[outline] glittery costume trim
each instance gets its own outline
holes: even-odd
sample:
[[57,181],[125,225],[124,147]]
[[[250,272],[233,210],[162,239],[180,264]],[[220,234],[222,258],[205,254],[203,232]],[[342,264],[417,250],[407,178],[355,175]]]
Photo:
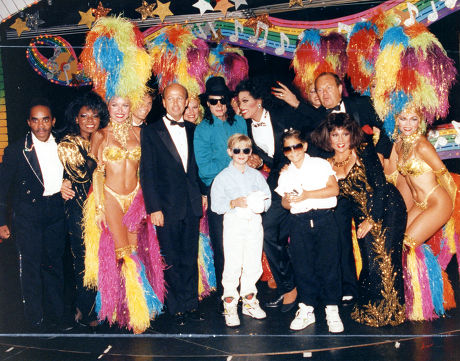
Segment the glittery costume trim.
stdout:
[[432,194],[440,185],[438,184],[435,186],[428,192],[423,201],[419,202],[414,199],[414,201],[413,199],[415,205],[422,210],[426,210],[428,207],[428,200],[429,198]]
[[[354,321],[374,327],[378,327],[386,325],[397,325],[405,321],[405,312],[404,305],[400,304],[397,290],[395,288],[395,272],[391,258],[391,251],[387,252],[385,249],[386,239],[386,230],[382,225],[382,221],[375,222],[373,219],[373,225],[370,232],[374,239],[373,248],[376,255],[375,262],[377,262],[379,267],[382,284],[381,294],[382,298],[380,301],[373,303],[369,302],[367,305],[355,306],[351,316]],[[357,184],[362,185],[359,192],[347,182],[341,182],[341,193],[345,193],[353,197],[356,202],[360,207],[361,211],[367,220],[372,220],[372,216],[368,210],[367,205],[367,193],[372,192],[372,189],[368,183],[365,173],[364,166],[355,164],[350,171],[350,175],[355,178]]]
[[116,259],[118,260],[126,256],[130,255],[135,252],[137,252],[137,246],[135,245],[129,245],[127,246],[115,249],[115,251]]
[[114,197],[121,208],[123,213],[126,213],[130,206],[140,187],[139,182],[138,182],[136,187],[133,191],[126,195],[122,195],[117,193],[111,189],[105,184],[103,185],[105,191]]

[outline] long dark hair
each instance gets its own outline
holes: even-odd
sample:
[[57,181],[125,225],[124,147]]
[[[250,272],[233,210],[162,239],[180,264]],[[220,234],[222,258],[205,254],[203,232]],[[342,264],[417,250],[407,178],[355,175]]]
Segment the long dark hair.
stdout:
[[327,151],[333,151],[330,141],[330,135],[332,131],[338,128],[342,128],[346,130],[350,133],[350,149],[356,148],[364,139],[364,134],[359,125],[354,119],[353,117],[346,113],[330,113],[325,120],[322,121],[315,131],[312,132],[310,137],[312,142],[317,146]]
[[67,134],[76,135],[80,135],[80,129],[78,125],[75,120],[79,113],[82,107],[86,106],[88,108],[99,115],[100,121],[99,129],[104,128],[108,124],[109,120],[109,115],[106,103],[105,103],[101,97],[94,92],[90,91],[75,99],[69,104],[65,112],[65,126],[64,130]]
[[[227,95],[223,96],[224,101],[227,108],[227,117],[226,121],[232,126],[235,121],[235,113],[232,106],[231,105],[231,96]],[[212,125],[214,121],[211,111],[207,104],[208,97],[214,95],[209,93],[207,98],[202,100],[202,104],[204,108],[204,114],[203,118],[207,121]]]

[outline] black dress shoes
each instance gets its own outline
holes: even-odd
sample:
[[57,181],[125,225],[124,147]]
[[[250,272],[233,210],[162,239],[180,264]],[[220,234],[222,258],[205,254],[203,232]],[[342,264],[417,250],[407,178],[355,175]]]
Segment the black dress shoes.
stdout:
[[204,321],[205,319],[203,314],[198,311],[200,310],[196,309],[192,309],[194,310],[187,311],[187,318],[191,320],[192,321]]
[[184,326],[186,323],[186,316],[185,314],[181,312],[177,312],[174,316],[175,321],[178,326]]
[[275,299],[269,302],[267,302],[265,303],[265,307],[270,308],[277,308],[283,305],[284,295],[280,295],[282,296],[279,296]]
[[281,312],[284,313],[286,313],[290,311],[295,307],[297,302],[296,301],[296,300],[291,303],[287,304],[282,304],[281,308]]

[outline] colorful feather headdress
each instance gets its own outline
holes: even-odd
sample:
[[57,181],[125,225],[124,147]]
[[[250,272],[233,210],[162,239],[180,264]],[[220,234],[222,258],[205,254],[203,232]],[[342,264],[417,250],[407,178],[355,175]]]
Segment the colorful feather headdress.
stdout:
[[136,26],[126,19],[119,17],[103,17],[98,20],[87,34],[85,45],[80,57],[86,75],[92,79],[94,90],[108,101],[114,96],[129,97],[132,107],[136,107],[141,101],[147,90],[146,84],[151,75],[151,59],[143,45],[143,36]]
[[396,25],[396,19],[394,15],[387,16],[382,10],[374,16],[368,21],[357,22],[350,33],[346,51],[348,58],[347,74],[350,79],[351,84],[355,91],[363,95],[370,95],[370,89],[375,73],[375,65],[380,49],[380,42],[385,31],[390,27]]
[[332,32],[327,35],[321,35],[320,31],[316,29],[310,29],[304,31],[299,37],[301,39],[296,49],[293,61],[291,65],[294,69],[295,73],[294,83],[301,92],[302,96],[306,96],[308,89],[314,82],[317,76],[324,72],[333,72],[343,79],[347,67],[346,44],[346,40],[343,36],[336,32]]
[[389,136],[393,133],[395,125],[395,116],[405,109],[409,108],[421,114],[430,125],[438,117],[445,117],[449,111],[448,94],[455,80],[456,72],[453,60],[449,58],[438,40],[424,25],[417,23],[406,28],[399,26],[391,27],[384,33],[380,46],[380,51],[375,66],[375,76],[374,107],[379,116],[384,122],[384,127]]
[[160,31],[158,36],[150,43],[150,51],[153,61],[153,71],[157,78],[159,89],[161,93],[168,84],[175,82],[179,83],[187,89],[190,95],[195,96],[204,91],[205,85],[205,76],[209,70],[208,58],[209,50],[207,43],[203,40],[198,38],[185,26],[176,25],[164,28]]
[[210,71],[207,75],[207,78],[215,76],[222,76],[225,80],[226,84],[231,91],[234,91],[237,85],[243,80],[247,79],[249,71],[249,67],[247,59],[241,49],[228,46],[227,44],[220,44],[213,48],[210,52],[208,60],[210,67]]

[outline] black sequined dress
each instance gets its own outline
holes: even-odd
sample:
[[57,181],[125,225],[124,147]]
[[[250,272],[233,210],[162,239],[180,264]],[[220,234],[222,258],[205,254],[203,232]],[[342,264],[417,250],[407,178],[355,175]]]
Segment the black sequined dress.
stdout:
[[81,312],[83,317],[81,322],[88,323],[96,319],[96,314],[94,311],[95,291],[83,287],[84,263],[85,247],[84,247],[82,231],[82,217],[83,206],[88,194],[92,181],[92,174],[97,165],[95,158],[89,153],[90,143],[86,140],[79,136],[73,135],[67,135],[62,139],[58,145],[58,154],[65,171],[64,177],[72,182],[72,188],[75,192],[75,198],[65,201],[65,210],[71,248],[74,264],[74,271],[76,287],[76,294],[75,305]]
[[386,181],[382,166],[371,143],[362,143],[357,150],[357,160],[345,178],[339,180],[340,194],[351,201],[353,216],[356,226],[367,219],[373,226],[366,236],[358,241],[362,259],[362,268],[359,278],[359,285],[357,302],[352,313],[352,318],[356,321],[370,326],[377,327],[388,325],[396,325],[405,321],[402,261],[403,238],[406,225],[407,213],[404,202],[398,190]]

